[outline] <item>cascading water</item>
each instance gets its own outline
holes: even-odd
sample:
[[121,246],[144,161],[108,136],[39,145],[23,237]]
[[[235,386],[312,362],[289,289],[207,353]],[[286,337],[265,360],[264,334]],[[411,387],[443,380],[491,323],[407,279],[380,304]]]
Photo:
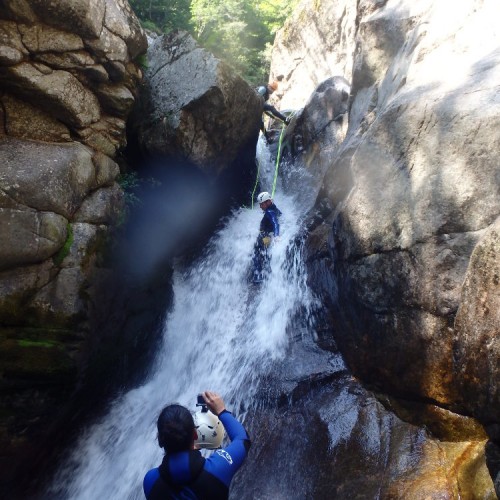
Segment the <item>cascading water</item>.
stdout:
[[[84,432],[71,455],[52,483],[49,496],[76,499],[143,499],[142,480],[146,471],[161,462],[162,453],[156,442],[155,420],[164,404],[178,402],[194,410],[196,395],[203,390],[214,390],[222,394],[229,408],[241,417],[247,403],[258,389],[259,383],[270,371],[274,363],[284,357],[289,341],[290,320],[299,309],[306,311],[314,304],[305,282],[305,275],[295,240],[300,228],[301,219],[309,207],[300,202],[292,193],[283,193],[278,186],[275,201],[283,214],[280,220],[282,231],[281,240],[272,246],[271,275],[259,286],[248,284],[248,273],[262,212],[258,208],[237,210],[227,221],[224,228],[212,238],[203,256],[187,270],[179,266],[174,273],[174,304],[165,322],[163,342],[148,380],[141,386],[130,391],[115,401],[105,418]],[[274,172],[267,150],[260,141],[261,187],[271,190]],[[308,204],[313,197],[303,197]]]

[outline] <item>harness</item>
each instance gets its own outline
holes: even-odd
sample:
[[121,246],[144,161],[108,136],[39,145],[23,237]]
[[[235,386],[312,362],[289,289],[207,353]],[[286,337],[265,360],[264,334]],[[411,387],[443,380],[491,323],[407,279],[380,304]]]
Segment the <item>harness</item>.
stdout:
[[228,491],[224,484],[214,476],[204,470],[205,460],[198,451],[190,451],[187,458],[188,462],[188,466],[176,457],[165,456],[161,464],[158,469],[159,473],[159,477],[153,486],[148,500],[224,500],[228,498]]

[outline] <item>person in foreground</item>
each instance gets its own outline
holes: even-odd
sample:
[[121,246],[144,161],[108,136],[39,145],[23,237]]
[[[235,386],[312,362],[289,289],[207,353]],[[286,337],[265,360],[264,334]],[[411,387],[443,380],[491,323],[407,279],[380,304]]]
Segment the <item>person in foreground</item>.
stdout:
[[231,441],[227,447],[217,450],[207,458],[202,457],[196,442],[201,439],[198,434],[192,414],[187,408],[177,404],[168,405],[160,413],[157,423],[159,445],[164,449],[165,454],[161,465],[147,472],[143,482],[144,493],[148,500],[183,499],[207,499],[220,500],[228,498],[229,486],[234,475],[244,462],[251,444],[248,434],[243,426],[225,407],[225,403],[219,394],[208,391],[201,393],[209,410],[218,417]]
[[270,271],[270,258],[268,249],[272,241],[279,241],[280,229],[278,218],[282,215],[281,211],[277,208],[272,199],[270,193],[266,192],[261,192],[257,197],[257,201],[264,214],[260,224],[260,232],[254,247],[254,254],[253,259],[254,269],[252,277],[253,283],[259,283],[263,281],[264,277],[264,273]]

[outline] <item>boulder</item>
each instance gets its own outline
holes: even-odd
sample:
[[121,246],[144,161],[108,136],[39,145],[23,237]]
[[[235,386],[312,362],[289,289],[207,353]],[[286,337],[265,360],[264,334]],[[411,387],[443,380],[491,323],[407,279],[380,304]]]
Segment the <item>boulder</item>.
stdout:
[[[492,21],[500,12],[500,6],[494,2],[478,0],[455,7],[452,16],[445,4],[432,2],[406,3],[403,10],[391,2],[361,2],[359,9],[356,53],[354,57],[349,124],[346,139],[332,154],[316,207],[316,213],[307,251],[312,283],[325,299],[332,334],[354,372],[379,389],[405,398],[431,400],[444,407],[480,417],[483,423],[498,422],[498,388],[491,380],[499,375],[491,367],[498,358],[498,349],[492,341],[499,332],[492,316],[480,311],[479,299],[494,307],[494,268],[485,248],[491,248],[495,232],[494,225],[500,211],[499,167],[493,152],[500,144],[500,96],[494,84],[500,78],[497,30]],[[304,155],[330,147],[330,141],[321,136],[304,142]],[[476,253],[486,267],[484,276],[463,280],[477,268]],[[490,243],[477,243],[489,233]]]
[[[282,137],[281,156],[282,154],[281,171],[284,188],[292,193],[296,193],[297,201],[309,207],[313,204],[325,173],[330,166],[335,153],[344,139],[347,130],[345,116],[347,109],[350,89],[350,85],[343,77],[333,76],[322,82],[311,95],[303,108],[297,112],[290,115],[292,118],[290,123],[286,128]],[[273,134],[273,123],[268,129],[268,136],[274,135],[275,140],[281,133],[281,121],[277,133]],[[321,142],[323,147],[308,147]],[[270,144],[271,152],[277,146]],[[303,168],[297,169],[298,163]]]
[[[0,188],[0,318],[0,441],[2,450],[0,496],[26,498],[32,496],[23,490],[33,479],[35,470],[43,476],[41,465],[51,462],[48,456],[58,438],[53,433],[62,429],[68,416],[81,411],[82,401],[75,402],[78,393],[101,368],[107,373],[89,392],[95,399],[99,391],[110,390],[110,384],[101,381],[120,378],[116,369],[133,345],[150,345],[148,335],[154,336],[158,308],[163,309],[169,281],[163,282],[147,295],[127,278],[126,272],[112,268],[113,262],[103,258],[106,243],[112,243],[113,227],[123,220],[123,192],[115,182],[120,168],[114,160],[117,150],[126,144],[125,123],[143,73],[134,60],[148,47],[145,34],[126,0],[4,0],[0,9]],[[143,293],[140,303],[147,304],[138,314],[126,305]],[[129,366],[146,354],[136,352]],[[100,364],[104,356],[109,362]]]
[[58,53],[76,51],[83,49],[84,45],[82,38],[74,33],[63,31],[43,25],[26,25],[20,24],[19,29],[21,36],[22,43],[30,53],[34,53],[53,52]]
[[137,130],[139,145],[150,155],[162,155],[190,162],[206,172],[218,174],[233,162],[244,145],[257,138],[262,110],[262,103],[255,91],[226,65],[204,49],[198,47],[190,35],[184,32],[174,32],[154,39],[148,51],[148,68],[145,75],[145,84],[141,91],[140,104],[134,115],[134,126]]
[[95,169],[92,159],[92,154],[90,150],[78,143],[58,144],[50,144],[32,141],[24,141],[16,139],[5,138],[0,141],[0,187],[2,191],[17,203],[41,211],[51,211],[70,219],[95,184]]
[[107,0],[104,25],[112,32],[126,42],[130,59],[134,60],[138,56],[145,53],[147,49],[147,41],[138,19],[132,10],[127,0],[115,0],[113,1]]
[[24,139],[48,142],[67,142],[72,141],[68,127],[48,113],[43,111],[38,107],[32,105],[25,101],[16,98],[9,94],[5,94],[0,99],[5,111],[5,127],[6,135]]
[[38,318],[47,324],[58,324],[58,326],[69,326],[88,316],[88,302],[85,297],[85,291],[90,285],[96,257],[96,250],[98,246],[98,242],[107,228],[85,223],[74,223],[71,225],[72,237],[71,244],[66,254],[61,256],[58,272],[48,284],[36,292],[29,305],[37,311]]
[[129,114],[135,100],[133,95],[125,85],[115,84],[109,84],[103,83],[98,86],[96,90],[96,94],[103,108],[110,111],[115,115],[124,118]]
[[28,55],[28,51],[24,46],[16,23],[11,21],[0,19],[0,66],[9,66],[14,65],[20,62]]
[[92,40],[86,40],[86,46],[94,53],[103,60],[126,62],[129,57],[128,52],[128,48],[125,41],[121,38],[113,33],[105,27],[103,27],[100,37]]
[[4,11],[2,15],[5,19],[7,19],[23,23],[30,24],[37,20],[36,16],[28,0],[4,0],[2,4]]
[[0,208],[0,230],[2,237],[0,244],[0,270],[18,266],[40,262],[55,254],[63,245],[67,236],[66,226],[68,221],[63,216],[50,212],[39,212],[30,209],[20,210],[8,208]]
[[93,161],[96,169],[96,186],[107,186],[112,185],[118,176],[120,172],[118,164],[109,157],[101,153],[97,152],[93,157]]
[[29,63],[21,63],[14,66],[10,66],[0,73],[4,80],[5,87],[13,93],[22,97],[34,105],[38,105],[44,110],[71,127],[83,127],[97,121],[100,117],[100,107],[97,99],[91,91],[83,86],[77,78],[67,71],[59,70],[52,70],[47,66],[39,64],[35,66]]
[[285,24],[277,33],[272,51],[270,74],[270,80],[276,80],[280,82],[278,89],[271,98],[271,102],[279,102],[280,109],[301,109],[305,104],[309,97],[322,82],[334,75],[340,75],[351,82],[354,55],[355,51],[356,24],[358,17],[357,3],[347,0],[333,2],[329,1],[322,2],[304,1],[299,4]]
[[[461,292],[460,303],[455,320],[454,351],[453,360],[463,405],[472,413],[486,422],[493,421],[500,422],[500,338],[499,334],[500,324],[500,217],[486,231],[473,250]],[[494,437],[500,442],[500,432]]]
[[69,2],[65,0],[52,0],[49,4],[44,0],[31,0],[30,5],[36,15],[44,22],[49,25],[65,31],[75,33],[85,38],[97,39],[101,34],[104,23],[104,19],[107,0],[78,0]]
[[74,217],[74,221],[79,222],[85,222],[98,225],[105,224],[109,225],[120,219],[125,209],[123,190],[116,183],[110,187],[98,189],[85,199]]
[[[456,498],[460,497],[494,499],[494,487],[485,462],[485,436],[463,436],[454,442],[438,440],[424,430],[399,419],[348,375],[327,381],[318,376],[313,387],[301,387],[303,380],[294,392],[282,394],[269,405],[269,393],[272,383],[265,388],[266,396],[259,402],[259,412],[249,411],[244,422],[252,437],[252,451],[259,457],[258,461],[249,460],[241,470],[239,478],[231,488],[236,498],[246,498],[249,492],[259,491],[264,498],[372,498],[399,499]],[[289,452],[290,436],[294,438],[293,454]]]
[[103,115],[101,119],[87,128],[81,129],[76,133],[80,141],[97,152],[105,155],[113,158],[118,150],[126,146],[126,135],[125,137],[126,124],[124,119],[107,115]]
[[[30,4],[7,2],[0,16],[0,73],[5,87],[14,98],[29,103],[31,107],[60,121],[74,134],[90,127],[102,118],[101,105],[105,108],[106,115],[126,118],[133,102],[135,90],[142,76],[141,72],[133,61],[147,49],[147,40],[137,18],[125,0],[94,0],[90,2],[59,0],[50,4],[36,1]],[[122,137],[112,145],[100,145],[100,150],[112,155],[125,139],[123,130]],[[28,137],[25,129],[11,128],[7,134],[19,137]],[[44,133],[37,127],[33,127],[39,140]],[[93,140],[90,146],[104,141]]]

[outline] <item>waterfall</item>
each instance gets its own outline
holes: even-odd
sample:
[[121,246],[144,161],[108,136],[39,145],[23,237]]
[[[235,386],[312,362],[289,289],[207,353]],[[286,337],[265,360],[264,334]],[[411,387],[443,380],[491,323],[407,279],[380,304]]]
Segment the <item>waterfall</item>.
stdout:
[[[78,499],[143,499],[142,482],[145,472],[161,462],[162,454],[156,439],[156,417],[166,404],[177,402],[195,411],[196,395],[203,390],[215,390],[223,396],[229,409],[243,419],[246,404],[257,391],[259,382],[271,370],[274,363],[284,358],[289,341],[290,320],[299,309],[306,312],[314,303],[306,284],[304,271],[296,242],[302,220],[309,207],[300,202],[295,193],[284,193],[279,182],[274,201],[283,214],[280,220],[281,240],[272,246],[271,273],[268,279],[259,285],[248,284],[248,275],[262,212],[258,206],[233,211],[222,229],[212,237],[202,257],[188,267],[175,266],[173,283],[174,303],[164,323],[163,340],[147,380],[140,386],[131,390],[113,402],[106,416],[85,430],[51,484],[49,497]],[[259,141],[261,188],[271,191],[274,171],[267,148]]]

